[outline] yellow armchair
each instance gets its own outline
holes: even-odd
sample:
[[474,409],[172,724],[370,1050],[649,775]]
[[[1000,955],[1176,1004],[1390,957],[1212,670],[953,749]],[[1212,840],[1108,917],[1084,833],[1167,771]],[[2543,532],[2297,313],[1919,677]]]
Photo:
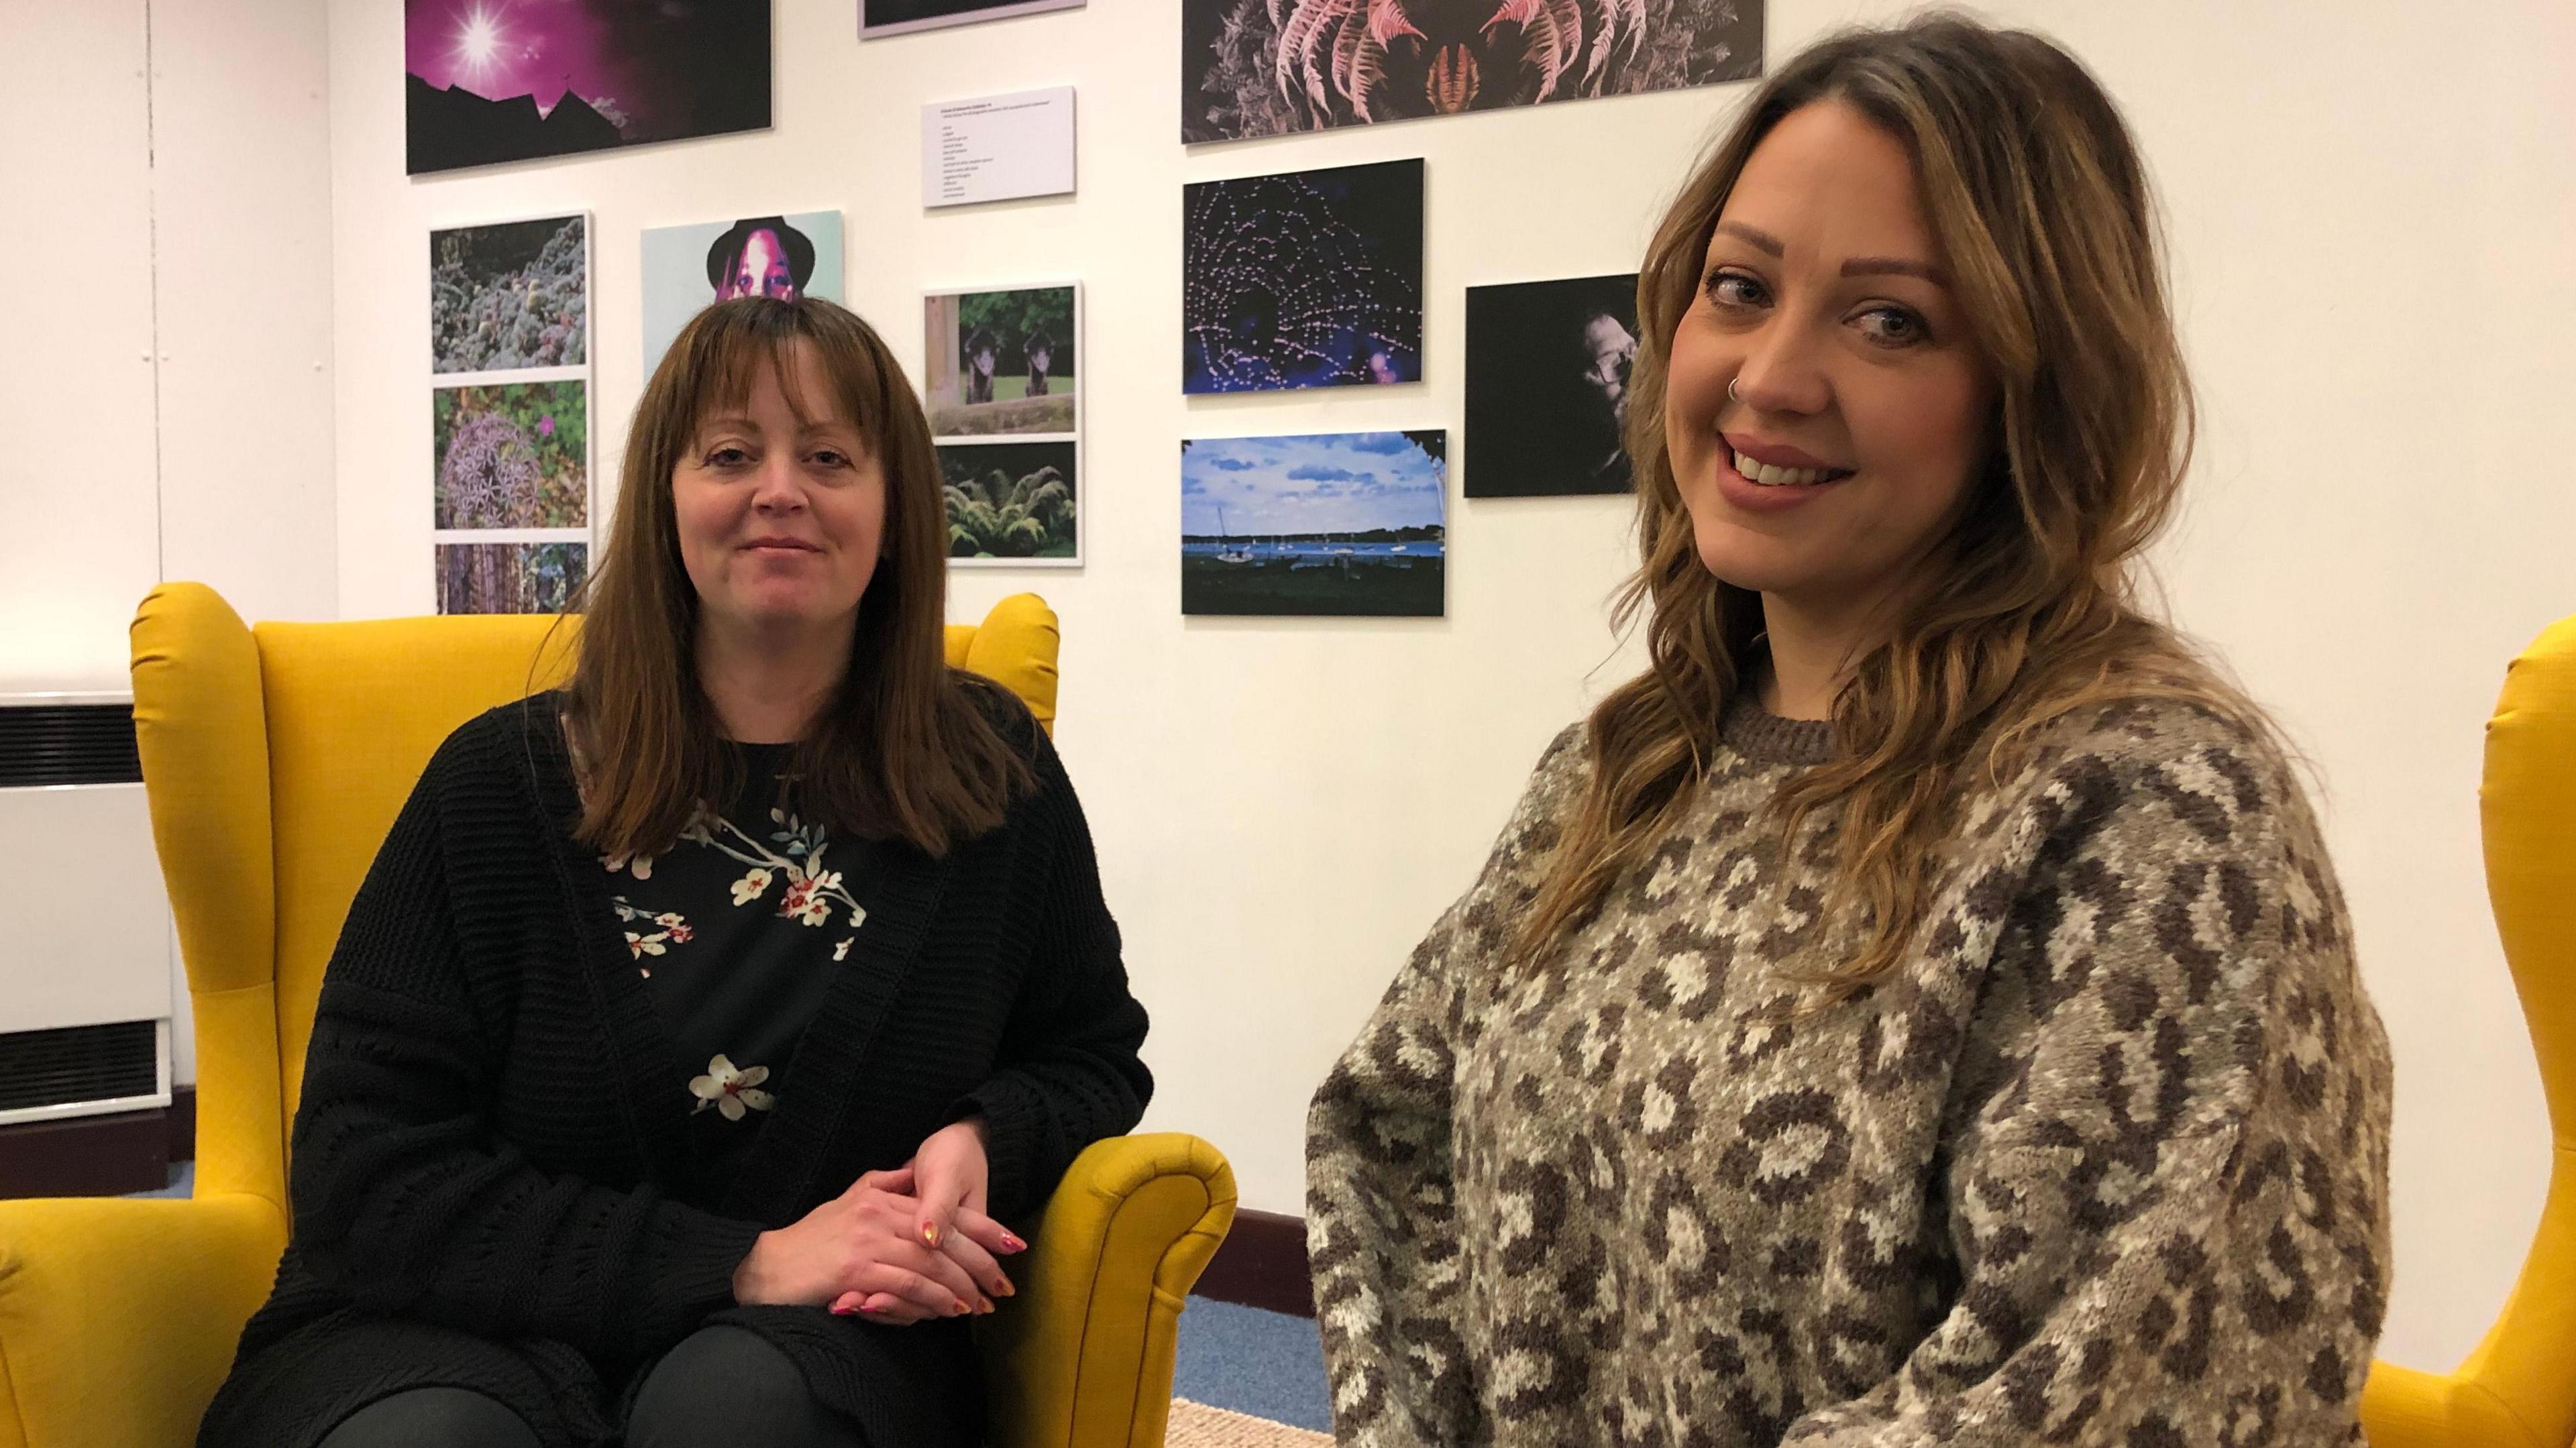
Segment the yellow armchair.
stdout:
[[[136,722],[155,834],[188,974],[198,1049],[198,1157],[193,1199],[0,1201],[0,1448],[175,1448],[188,1442],[229,1365],[240,1327],[265,1297],[286,1238],[286,1147],[322,973],[353,895],[401,803],[440,739],[467,717],[559,679],[578,630],[538,615],[247,626],[212,589],[182,582],[154,590],[131,631]],[[1043,1212],[1012,1308],[978,1325],[994,1396],[993,1441],[1011,1448],[1159,1448],[1165,1435],[1178,1311],[1233,1219],[1236,1188],[1224,1157],[1200,1139],[1167,1133],[1106,1140],[1082,1153]],[[1051,728],[1056,692],[1057,619],[1040,598],[1023,594],[998,603],[981,625],[948,629],[948,660],[1011,686]]]
[[2552,1173],[2539,1227],[2519,1278],[2490,1333],[2453,1374],[2440,1375],[2379,1363],[2366,1384],[2361,1414],[2372,1448],[2569,1448],[2576,1443],[2576,616],[2549,627],[2512,665],[2488,730],[2480,796],[2485,860],[2492,906],[2538,1059],[2552,1130]]

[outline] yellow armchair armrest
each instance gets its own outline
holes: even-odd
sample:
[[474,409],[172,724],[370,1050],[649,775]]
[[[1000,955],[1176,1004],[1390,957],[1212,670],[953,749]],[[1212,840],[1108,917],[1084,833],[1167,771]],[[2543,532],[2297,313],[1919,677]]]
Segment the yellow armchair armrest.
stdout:
[[2462,1448],[2473,1444],[2483,1448],[2549,1448],[2490,1391],[2460,1377],[2425,1373],[2382,1361],[2375,1363],[2365,1385],[2361,1413],[2371,1448]]
[[1009,1448],[1161,1448],[1167,1424],[1178,1320],[1188,1293],[1224,1238],[1235,1213],[1236,1189],[1230,1168],[1215,1147],[1193,1136],[1166,1132],[1096,1142],[1076,1159],[1044,1210],[1027,1257],[1010,1265],[1018,1295],[977,1326],[990,1371],[991,1441]]
[[169,1448],[194,1441],[199,1420],[229,1368],[241,1327],[269,1292],[288,1227],[275,1203],[247,1193],[223,1193],[192,1199],[41,1199],[0,1201],[0,1448],[49,1448],[76,1444],[110,1448]]

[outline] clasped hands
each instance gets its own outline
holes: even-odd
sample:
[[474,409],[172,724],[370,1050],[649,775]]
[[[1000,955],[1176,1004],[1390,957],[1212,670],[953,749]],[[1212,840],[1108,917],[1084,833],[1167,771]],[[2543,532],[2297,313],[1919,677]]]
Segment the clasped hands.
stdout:
[[982,1122],[971,1118],[946,1127],[925,1140],[912,1160],[891,1171],[870,1172],[792,1225],[762,1233],[733,1276],[736,1300],[743,1304],[828,1305],[833,1313],[893,1325],[993,1311],[995,1300],[1015,1293],[997,1258],[1026,1250],[1026,1244],[985,1214],[988,1173]]

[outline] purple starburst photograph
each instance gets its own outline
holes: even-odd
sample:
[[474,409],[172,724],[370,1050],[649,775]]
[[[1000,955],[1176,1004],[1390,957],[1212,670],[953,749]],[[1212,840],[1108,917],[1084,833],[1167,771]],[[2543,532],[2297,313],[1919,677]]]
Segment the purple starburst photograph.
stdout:
[[1424,161],[1408,160],[1191,184],[1185,188],[1184,283],[1184,391],[1190,394],[1416,382],[1421,379]]
[[413,174],[766,128],[771,124],[771,0],[404,0],[407,109],[407,172]]

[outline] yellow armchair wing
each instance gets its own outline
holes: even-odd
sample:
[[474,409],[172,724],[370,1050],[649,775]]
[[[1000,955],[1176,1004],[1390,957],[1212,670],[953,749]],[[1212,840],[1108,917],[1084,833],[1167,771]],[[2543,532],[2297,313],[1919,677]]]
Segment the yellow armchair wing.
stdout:
[[2480,796],[2485,862],[2493,912],[2531,1034],[2551,1122],[2552,1169],[2541,1221],[2520,1275],[2490,1332],[2456,1371],[2444,1376],[2378,1363],[2366,1385],[2362,1418],[2373,1448],[2567,1448],[2576,1443],[2576,616],[2548,628],[2512,665],[2488,730]]
[[[198,1050],[197,1196],[187,1201],[94,1199],[0,1202],[0,1448],[180,1448],[228,1369],[241,1325],[264,1298],[285,1242],[286,1140],[322,972],[355,889],[410,787],[441,738],[476,712],[556,682],[577,643],[577,620],[515,616],[247,626],[210,588],[167,584],[145,599],[132,630],[135,715],[155,835],[189,979]],[[1008,1448],[1150,1448],[1162,1441],[1181,1302],[1233,1220],[1231,1170],[1212,1145],[1184,1135],[1145,1135],[1098,1143],[1080,1157],[1042,1215],[1014,1311],[996,1315],[980,1335],[997,1404],[996,1441]],[[949,628],[948,659],[1007,684],[1050,726],[1056,705],[1057,618],[1040,598],[1005,598],[980,625]]]

